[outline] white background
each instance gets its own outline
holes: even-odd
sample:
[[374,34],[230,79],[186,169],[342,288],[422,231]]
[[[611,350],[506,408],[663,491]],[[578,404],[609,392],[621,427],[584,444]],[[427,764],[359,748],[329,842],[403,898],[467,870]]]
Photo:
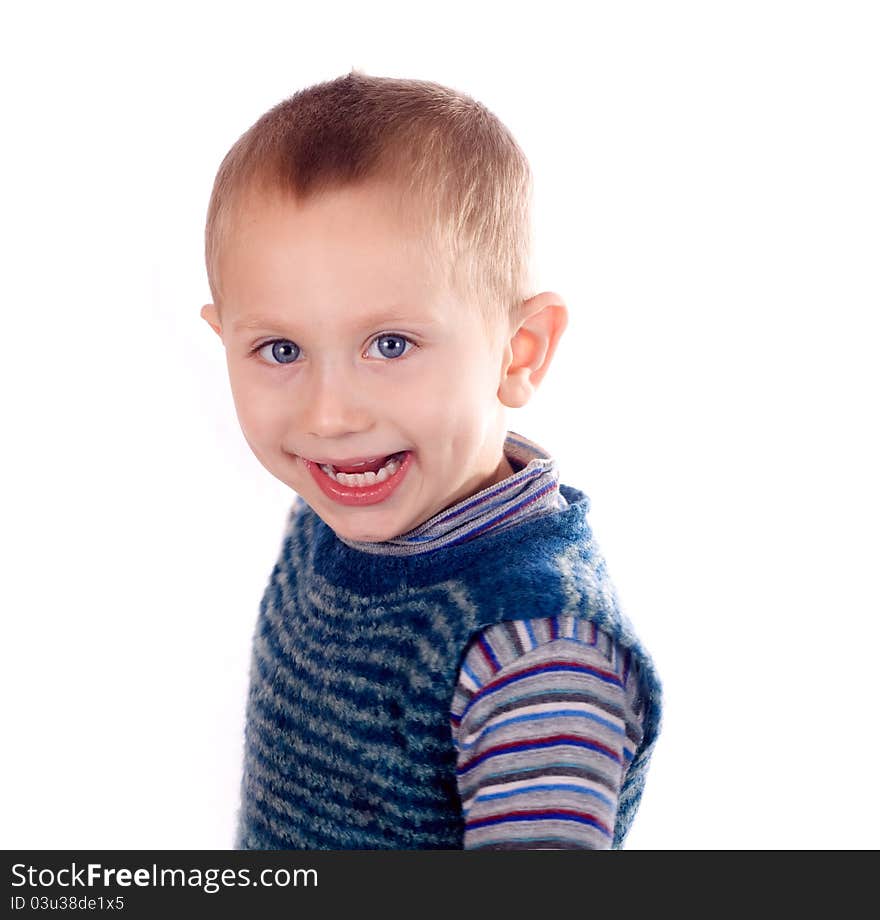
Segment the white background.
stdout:
[[849,2],[491,3],[334,3],[322,14],[295,3],[20,4],[2,28],[2,275],[3,512],[2,645],[3,755],[0,845],[7,848],[229,848],[237,803],[249,648],[259,600],[278,550],[291,493],[251,456],[234,416],[221,342],[198,315],[209,295],[202,254],[205,211],[216,169],[229,146],[264,110],[303,87],[350,71],[435,80],[474,95],[500,116],[523,145],[536,175],[537,286],[562,293],[572,318],[551,370],[531,406],[509,413],[509,425],[556,453],[565,480],[591,495],[591,521],[626,609],[655,659],[665,683],[666,718],[629,848],[874,847],[878,818],[876,715],[878,626],[877,323],[880,289],[880,29],[876,4]]

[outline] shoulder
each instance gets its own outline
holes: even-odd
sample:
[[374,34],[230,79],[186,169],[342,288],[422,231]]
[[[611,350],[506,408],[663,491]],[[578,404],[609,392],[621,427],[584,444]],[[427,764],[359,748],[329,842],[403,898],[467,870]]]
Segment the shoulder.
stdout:
[[454,733],[474,731],[500,713],[519,710],[524,714],[535,706],[545,708],[572,703],[616,722],[629,738],[628,751],[634,750],[641,740],[644,700],[637,666],[631,651],[593,621],[571,615],[558,614],[550,616],[509,620],[488,626],[473,636],[463,655],[450,710]]
[[569,615],[557,614],[545,617],[523,618],[496,623],[475,634],[464,654],[450,712],[451,729],[456,752],[457,783],[465,824],[464,848],[511,849],[604,848],[613,844],[620,793],[643,738],[641,702],[628,651],[593,621]]

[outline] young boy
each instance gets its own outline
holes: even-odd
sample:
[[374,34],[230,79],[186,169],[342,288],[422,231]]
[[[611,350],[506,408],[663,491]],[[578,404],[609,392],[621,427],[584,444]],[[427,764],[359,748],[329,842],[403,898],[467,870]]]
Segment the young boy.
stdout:
[[521,150],[499,119],[469,97],[432,83],[352,73],[302,91],[266,112],[232,147],[218,170],[208,211],[205,254],[213,302],[201,314],[223,340],[236,410],[244,437],[263,466],[298,494],[260,608],[254,640],[237,847],[266,849],[595,848],[621,846],[637,807],[660,721],[660,686],[650,659],[627,623],[586,519],[588,497],[560,481],[555,462],[539,445],[506,429],[504,409],[524,406],[546,373],[568,318],[560,296],[529,291],[531,171]]

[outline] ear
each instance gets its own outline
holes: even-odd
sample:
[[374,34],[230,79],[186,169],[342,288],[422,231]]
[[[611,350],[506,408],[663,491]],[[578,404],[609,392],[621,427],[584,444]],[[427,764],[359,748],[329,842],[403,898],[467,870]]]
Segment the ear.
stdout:
[[500,401],[507,407],[520,408],[528,402],[548,370],[559,340],[567,325],[568,311],[561,297],[553,292],[543,292],[524,302],[519,313],[518,325],[509,341],[498,394]]
[[210,325],[222,340],[222,329],[219,312],[215,304],[211,303],[204,305],[200,312],[201,317]]

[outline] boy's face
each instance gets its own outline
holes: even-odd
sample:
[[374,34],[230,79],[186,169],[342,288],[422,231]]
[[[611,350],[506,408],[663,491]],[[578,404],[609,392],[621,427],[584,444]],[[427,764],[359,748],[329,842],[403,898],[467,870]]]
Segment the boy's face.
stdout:
[[[502,451],[507,424],[499,394],[510,330],[486,331],[479,309],[433,279],[430,260],[411,225],[393,205],[390,187],[375,182],[324,193],[301,205],[288,200],[254,200],[239,219],[220,259],[219,272],[223,289],[222,326],[215,305],[205,305],[201,314],[223,338],[237,415],[246,441],[266,469],[300,495],[336,533],[354,540],[382,541],[406,532],[451,505],[512,473]],[[402,450],[409,453],[378,484],[334,481],[315,463],[387,457]]]

